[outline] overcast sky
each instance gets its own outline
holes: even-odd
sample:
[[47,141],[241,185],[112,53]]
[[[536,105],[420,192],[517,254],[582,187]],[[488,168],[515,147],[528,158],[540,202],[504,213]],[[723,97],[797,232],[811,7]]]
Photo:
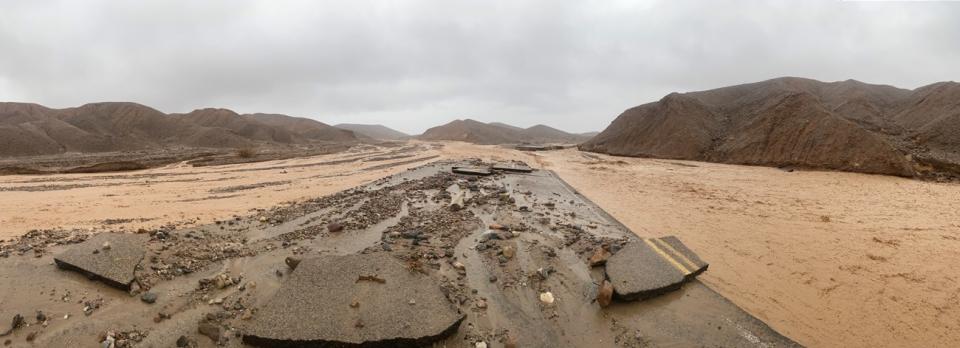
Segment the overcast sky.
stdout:
[[960,3],[792,1],[444,1],[249,1],[235,0],[213,1],[48,1],[0,1],[0,101],[36,102],[53,107],[69,107],[97,101],[135,101],[172,114],[204,107],[224,107],[242,113],[267,112],[309,117],[328,123],[380,123],[412,134],[459,117],[504,122],[523,127],[541,123],[576,132],[602,130],[625,108],[655,100],[672,91],[699,90],[784,76],[801,76],[827,81],[851,79],[910,88],[960,77]]

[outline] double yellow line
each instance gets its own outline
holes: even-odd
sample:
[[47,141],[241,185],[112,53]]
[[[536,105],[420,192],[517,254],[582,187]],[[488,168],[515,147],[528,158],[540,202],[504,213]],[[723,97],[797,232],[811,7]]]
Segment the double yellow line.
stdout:
[[692,274],[693,270],[697,269],[697,265],[690,260],[684,255],[680,253],[667,243],[660,239],[656,238],[649,239],[642,239],[646,244],[685,276]]

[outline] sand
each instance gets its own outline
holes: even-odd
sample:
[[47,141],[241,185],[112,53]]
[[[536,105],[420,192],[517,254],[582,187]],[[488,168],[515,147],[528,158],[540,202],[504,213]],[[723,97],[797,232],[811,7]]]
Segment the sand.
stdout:
[[[771,168],[679,161],[627,158],[582,153],[572,150],[526,153],[503,148],[451,142],[440,148],[431,143],[411,142],[408,148],[367,148],[346,153],[268,162],[197,168],[176,165],[137,172],[43,176],[0,176],[0,238],[8,238],[36,228],[93,228],[127,230],[173,223],[206,223],[289,201],[329,194],[374,180],[437,159],[480,157],[494,160],[523,159],[535,167],[556,170],[563,179],[643,237],[675,235],[712,266],[699,279],[780,332],[807,346],[955,346],[960,344],[960,282],[960,272],[951,267],[960,261],[960,215],[955,206],[960,193],[960,185],[926,182],[893,177],[831,172],[787,172]],[[49,190],[30,192],[9,189],[44,185]]]

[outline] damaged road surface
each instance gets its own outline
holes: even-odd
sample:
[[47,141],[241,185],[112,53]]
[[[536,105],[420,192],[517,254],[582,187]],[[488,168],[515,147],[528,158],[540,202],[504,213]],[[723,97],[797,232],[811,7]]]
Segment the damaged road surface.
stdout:
[[391,256],[382,253],[367,255],[324,256],[303,260],[272,298],[262,306],[257,315],[244,330],[244,342],[263,347],[293,346],[382,347],[419,347],[438,341],[454,332],[464,317],[445,297],[438,282],[424,273],[412,272]]
[[130,289],[131,285],[135,280],[135,270],[146,254],[143,245],[146,241],[145,236],[130,234],[104,233],[95,236],[84,242],[73,247],[54,258],[56,264],[60,269],[76,271],[86,275],[92,279],[99,280],[109,285],[125,291]]
[[640,238],[550,172],[531,169],[521,163],[493,164],[477,160],[460,163],[435,162],[346,191],[227,218],[209,225],[186,228],[168,227],[126,235],[99,234],[80,244],[62,245],[60,241],[83,241],[86,237],[58,236],[58,240],[33,239],[16,245],[24,251],[0,260],[0,318],[20,318],[5,339],[13,346],[214,347],[420,346],[473,347],[631,347],[667,346],[792,347],[797,345],[695,279],[708,266],[674,237],[647,236]]
[[708,265],[701,260],[687,248],[674,236],[659,238],[646,238],[628,244],[606,262],[605,271],[607,277],[611,282],[614,288],[616,298],[624,301],[649,298],[680,288],[682,284],[705,271]]

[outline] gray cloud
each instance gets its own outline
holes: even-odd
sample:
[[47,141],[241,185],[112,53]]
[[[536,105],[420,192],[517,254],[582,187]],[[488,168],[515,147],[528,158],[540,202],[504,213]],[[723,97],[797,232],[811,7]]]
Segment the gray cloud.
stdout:
[[455,118],[467,117],[527,126],[542,122],[571,131],[601,130],[623,109],[660,98],[669,92],[705,89],[784,76],[801,76],[830,81],[850,78],[911,88],[938,81],[958,79],[960,65],[960,3],[935,2],[731,1],[262,1],[25,1],[0,3],[0,99],[64,107],[96,101],[136,101],[169,112],[184,112],[201,107],[226,107],[242,112],[275,112],[312,117],[325,122],[380,123],[414,133]]

